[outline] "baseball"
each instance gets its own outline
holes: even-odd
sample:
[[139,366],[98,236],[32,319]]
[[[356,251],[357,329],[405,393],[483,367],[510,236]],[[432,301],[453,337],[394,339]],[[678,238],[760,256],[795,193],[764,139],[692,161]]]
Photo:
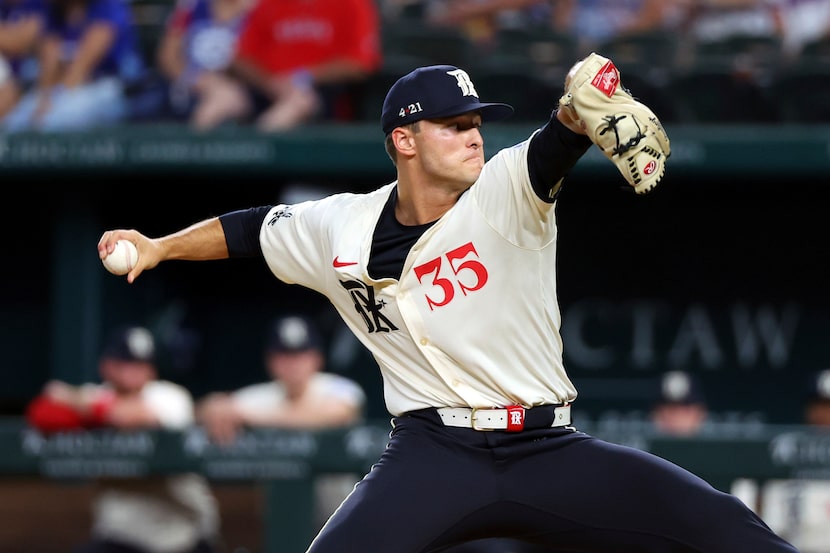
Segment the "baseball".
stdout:
[[127,240],[118,240],[113,251],[106,257],[102,261],[105,268],[114,275],[125,275],[134,267],[138,257],[138,253],[135,245],[131,242]]

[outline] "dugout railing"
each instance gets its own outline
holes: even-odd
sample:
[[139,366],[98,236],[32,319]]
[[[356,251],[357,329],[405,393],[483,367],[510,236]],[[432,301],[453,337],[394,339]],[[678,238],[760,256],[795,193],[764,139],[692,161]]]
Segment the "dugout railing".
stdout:
[[[7,419],[0,424],[0,475],[7,477],[36,477],[59,480],[92,480],[100,478],[142,478],[183,471],[198,471],[213,481],[243,481],[265,486],[269,504],[264,528],[263,553],[302,553],[313,535],[314,475],[340,472],[365,473],[381,454],[387,440],[390,426],[388,421],[376,421],[342,430],[308,431],[265,429],[247,431],[231,446],[219,446],[211,442],[199,426],[183,432],[146,431],[124,432],[105,430],[43,434],[26,425],[23,419]],[[830,479],[830,430],[810,427],[753,424],[745,426],[725,425],[708,426],[704,433],[693,438],[677,438],[658,434],[645,428],[602,432],[584,429],[601,438],[648,451],[675,462],[701,476],[720,489],[728,491],[734,481],[741,479],[762,483],[769,479]]]

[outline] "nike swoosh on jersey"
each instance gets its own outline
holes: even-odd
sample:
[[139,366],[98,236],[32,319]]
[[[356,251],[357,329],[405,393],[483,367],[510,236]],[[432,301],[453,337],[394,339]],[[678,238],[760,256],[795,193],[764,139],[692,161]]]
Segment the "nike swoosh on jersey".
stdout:
[[357,265],[357,262],[347,262],[341,261],[339,260],[339,256],[336,256],[333,261],[333,267],[338,268],[350,266]]

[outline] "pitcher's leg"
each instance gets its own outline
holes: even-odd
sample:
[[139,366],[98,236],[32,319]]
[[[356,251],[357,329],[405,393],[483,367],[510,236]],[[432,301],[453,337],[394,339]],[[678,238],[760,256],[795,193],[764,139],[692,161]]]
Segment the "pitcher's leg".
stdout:
[[[602,544],[627,544],[642,553],[684,552],[709,553],[796,553],[796,549],[771,531],[755,513],[734,496],[720,491],[690,472],[660,457],[632,448],[609,443],[578,432],[573,434],[535,441],[531,451],[517,457],[518,461],[510,467],[508,489],[518,490],[514,501],[539,508],[553,515],[551,520],[568,519],[590,528],[583,537],[577,532],[572,534],[573,543],[596,542],[597,551],[606,551]],[[528,483],[528,474],[535,475],[536,485]],[[563,544],[562,537],[557,535],[555,543]]]
[[488,462],[490,452],[476,449],[474,445],[457,440],[433,423],[415,420],[405,420],[396,427],[382,457],[331,516],[309,548],[307,553],[361,553],[374,552],[419,553],[430,547],[440,546],[442,536],[458,522],[492,501],[498,488]]

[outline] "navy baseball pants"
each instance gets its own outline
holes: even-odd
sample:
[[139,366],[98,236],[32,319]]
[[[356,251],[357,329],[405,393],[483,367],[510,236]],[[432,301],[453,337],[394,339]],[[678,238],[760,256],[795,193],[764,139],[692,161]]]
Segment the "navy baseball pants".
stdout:
[[393,419],[393,429],[385,452],[323,528],[310,547],[308,553],[433,553],[469,540],[491,537],[511,537],[562,552],[627,553],[797,553],[796,549],[772,532],[758,516],[738,499],[716,489],[697,476],[657,456],[629,447],[613,444],[569,428],[526,429],[517,433],[480,431],[444,426],[434,410],[426,409]]

